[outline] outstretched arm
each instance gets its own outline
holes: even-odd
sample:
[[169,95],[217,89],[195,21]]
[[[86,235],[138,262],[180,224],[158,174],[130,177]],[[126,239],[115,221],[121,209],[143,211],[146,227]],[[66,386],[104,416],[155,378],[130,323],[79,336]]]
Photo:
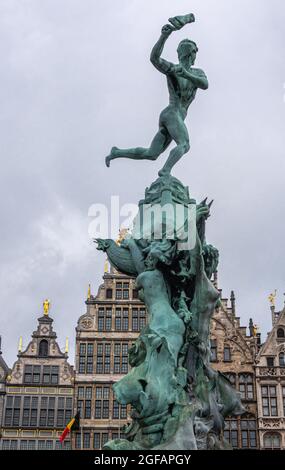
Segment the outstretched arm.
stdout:
[[170,73],[174,66],[175,65],[161,58],[161,56],[166,41],[170,35],[174,30],[174,26],[173,28],[170,24],[168,24],[162,27],[161,35],[159,39],[153,48],[151,54],[150,59],[152,63],[157,69],[158,70],[163,73],[166,74]]

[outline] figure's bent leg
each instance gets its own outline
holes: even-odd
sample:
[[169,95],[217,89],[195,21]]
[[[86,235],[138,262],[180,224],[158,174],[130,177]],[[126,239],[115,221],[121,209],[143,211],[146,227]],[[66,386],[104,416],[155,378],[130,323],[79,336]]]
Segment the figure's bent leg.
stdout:
[[107,167],[111,166],[110,165],[110,161],[119,158],[127,158],[137,160],[145,160],[143,159],[152,160],[156,160],[160,154],[164,152],[169,145],[172,139],[169,134],[165,128],[160,128],[160,129],[154,138],[149,148],[140,148],[142,147],[127,149],[120,149],[116,147],[113,147],[110,154],[105,159]]
[[178,145],[171,151],[169,156],[165,164],[162,169],[159,173],[159,176],[169,175],[174,165],[180,160],[182,156],[188,152],[190,148],[188,132],[184,122],[181,117],[176,117],[176,119],[173,119],[173,115],[167,124],[167,129],[172,138]]

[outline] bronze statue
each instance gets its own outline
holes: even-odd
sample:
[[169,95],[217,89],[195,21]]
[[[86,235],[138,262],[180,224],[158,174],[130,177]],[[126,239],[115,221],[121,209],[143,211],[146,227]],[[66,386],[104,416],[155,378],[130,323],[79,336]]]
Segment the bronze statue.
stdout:
[[152,142],[149,148],[143,148],[121,149],[113,147],[110,154],[106,158],[106,166],[110,167],[110,161],[119,158],[128,158],[136,160],[156,160],[168,147],[173,140],[176,144],[176,148],[172,149],[164,166],[159,172],[159,176],[169,175],[173,167],[190,148],[189,137],[188,131],[184,122],[186,118],[189,107],[195,98],[197,89],[207,90],[208,86],[208,81],[204,72],[200,69],[193,67],[196,59],[198,48],[194,41],[187,39],[182,40],[179,45],[177,50],[179,63],[177,65],[167,61],[161,57],[165,43],[170,35],[175,31],[180,29],[188,23],[194,22],[195,18],[193,14],[182,16],[178,16],[169,19],[170,23],[162,27],[161,36],[153,48],[150,59],[152,63],[159,71],[167,76],[167,81],[169,93],[169,104],[161,113],[159,119],[159,129]]

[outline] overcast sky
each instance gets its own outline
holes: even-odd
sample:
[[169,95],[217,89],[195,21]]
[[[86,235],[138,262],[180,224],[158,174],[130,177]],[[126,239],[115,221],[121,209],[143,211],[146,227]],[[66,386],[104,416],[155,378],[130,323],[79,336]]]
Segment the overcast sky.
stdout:
[[157,129],[158,116],[168,100],[165,78],[154,69],[149,60],[150,51],[168,17],[193,11],[197,21],[171,36],[164,53],[165,58],[175,61],[177,43],[186,36],[194,39],[199,47],[197,65],[207,73],[210,84],[209,91],[199,91],[187,118],[192,149],[176,167],[173,174],[189,186],[191,195],[199,201],[207,195],[215,200],[206,238],[220,250],[219,282],[226,298],[235,289],[238,313],[244,326],[252,316],[264,335],[272,327],[267,297],[272,290],[278,289],[277,308],[283,308],[285,287],[285,199],[284,195],[285,103],[285,0],[34,0],[0,0],[0,104],[1,192],[0,299],[2,347],[4,357],[11,367],[16,358],[18,337],[22,335],[25,348],[42,312],[42,301],[46,296],[52,300],[51,314],[61,347],[69,335],[72,362],[76,321],[86,311],[84,303],[89,281],[95,294],[103,272],[104,255],[96,250],[88,235],[88,210],[92,203],[110,204],[111,195],[119,195],[121,203],[136,203],[143,196],[145,187],[153,181],[166,156],[161,156],[157,162],[117,160],[107,170],[103,160],[113,145],[125,147],[148,145]]

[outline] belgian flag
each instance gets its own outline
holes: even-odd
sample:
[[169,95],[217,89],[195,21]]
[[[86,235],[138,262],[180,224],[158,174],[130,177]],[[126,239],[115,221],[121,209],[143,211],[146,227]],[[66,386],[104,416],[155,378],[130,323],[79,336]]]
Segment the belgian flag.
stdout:
[[59,439],[61,443],[62,443],[71,430],[74,430],[79,429],[80,425],[80,414],[78,411],[75,416],[70,421],[66,426],[64,430]]

